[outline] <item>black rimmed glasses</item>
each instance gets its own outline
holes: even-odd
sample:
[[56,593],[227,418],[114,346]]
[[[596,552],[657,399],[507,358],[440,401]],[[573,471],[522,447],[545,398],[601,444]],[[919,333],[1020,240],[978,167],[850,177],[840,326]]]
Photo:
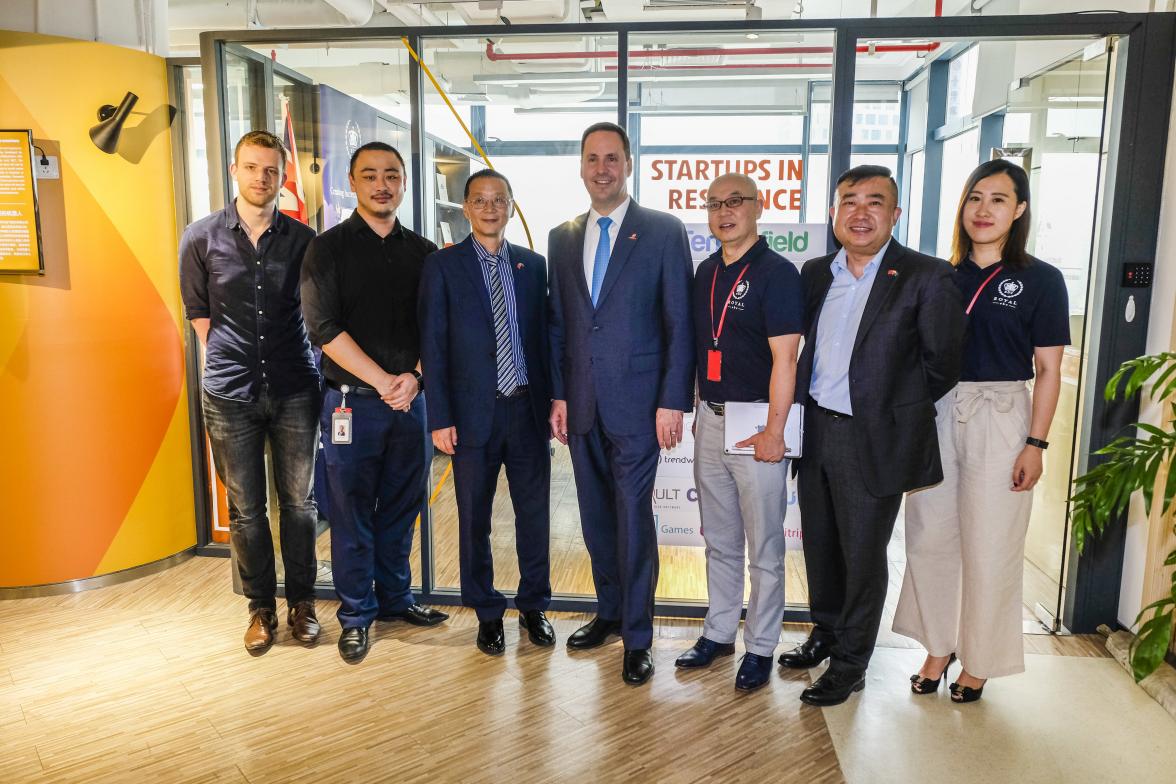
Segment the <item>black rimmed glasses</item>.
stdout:
[[705,202],[705,206],[708,211],[713,212],[717,211],[724,206],[731,209],[735,209],[739,207],[746,201],[758,201],[758,196],[751,196],[735,195],[722,200],[709,200]]

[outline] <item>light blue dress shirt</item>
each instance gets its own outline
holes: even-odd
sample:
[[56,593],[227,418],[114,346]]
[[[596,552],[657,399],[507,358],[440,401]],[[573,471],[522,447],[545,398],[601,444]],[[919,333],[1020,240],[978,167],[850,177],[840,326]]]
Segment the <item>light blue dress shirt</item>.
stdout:
[[818,321],[813,369],[809,394],[821,407],[849,415],[853,415],[848,378],[851,358],[862,316],[881,261],[889,245],[889,240],[866,266],[861,278],[856,278],[848,268],[846,250],[841,249],[830,264],[833,280],[824,301]]

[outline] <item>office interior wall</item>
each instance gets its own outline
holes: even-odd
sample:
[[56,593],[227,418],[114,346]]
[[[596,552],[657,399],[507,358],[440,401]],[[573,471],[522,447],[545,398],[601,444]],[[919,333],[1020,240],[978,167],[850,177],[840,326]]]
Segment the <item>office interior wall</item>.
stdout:
[[[131,49],[36,34],[0,32],[0,128],[31,128],[35,139],[59,159],[60,178],[43,182],[42,227],[46,250],[46,276],[0,276],[0,588],[65,582],[114,572],[166,558],[195,544],[191,459],[181,334],[167,80],[164,59]],[[87,135],[102,104],[118,104],[128,90],[139,96],[114,155],[101,152]]]

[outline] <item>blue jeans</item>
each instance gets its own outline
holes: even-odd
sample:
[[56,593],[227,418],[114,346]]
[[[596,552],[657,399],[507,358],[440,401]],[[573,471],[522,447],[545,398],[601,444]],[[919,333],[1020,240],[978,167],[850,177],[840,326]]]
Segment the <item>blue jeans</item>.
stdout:
[[276,607],[276,578],[274,550],[267,511],[267,479],[264,456],[266,440],[269,440],[279,504],[280,543],[285,570],[285,585],[288,604],[313,598],[317,566],[315,547],[316,506],[312,496],[313,470],[317,445],[318,389],[280,398],[271,398],[265,390],[255,402],[237,401],[202,393],[205,422],[213,453],[216,471],[227,492],[230,521],[230,536],[238,573],[251,610]]
[[[407,412],[395,411],[377,397],[349,394],[346,402],[352,410],[352,444],[333,444],[328,436],[323,438],[323,453],[329,490],[328,516],[331,529],[332,569],[335,589],[341,603],[337,616],[342,628],[368,627],[377,616],[400,612],[415,602],[411,589],[410,557],[416,516],[420,513],[427,486],[427,442],[424,395],[418,395]],[[327,387],[322,407],[321,425],[325,434],[331,433],[331,415],[342,400],[340,392]]]

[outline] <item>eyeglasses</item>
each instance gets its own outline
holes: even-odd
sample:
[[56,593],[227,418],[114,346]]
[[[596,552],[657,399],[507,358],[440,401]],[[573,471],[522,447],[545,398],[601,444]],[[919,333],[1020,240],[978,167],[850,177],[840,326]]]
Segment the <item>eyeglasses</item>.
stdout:
[[724,206],[733,209],[740,207],[745,201],[757,201],[759,197],[753,196],[745,196],[740,195],[733,196],[723,200],[709,200],[705,202],[705,206],[708,211],[713,212],[717,211]]
[[492,206],[496,210],[505,210],[511,203],[511,199],[506,197],[498,196],[492,199],[488,199],[480,196],[468,200],[469,205],[478,210],[482,210]]

